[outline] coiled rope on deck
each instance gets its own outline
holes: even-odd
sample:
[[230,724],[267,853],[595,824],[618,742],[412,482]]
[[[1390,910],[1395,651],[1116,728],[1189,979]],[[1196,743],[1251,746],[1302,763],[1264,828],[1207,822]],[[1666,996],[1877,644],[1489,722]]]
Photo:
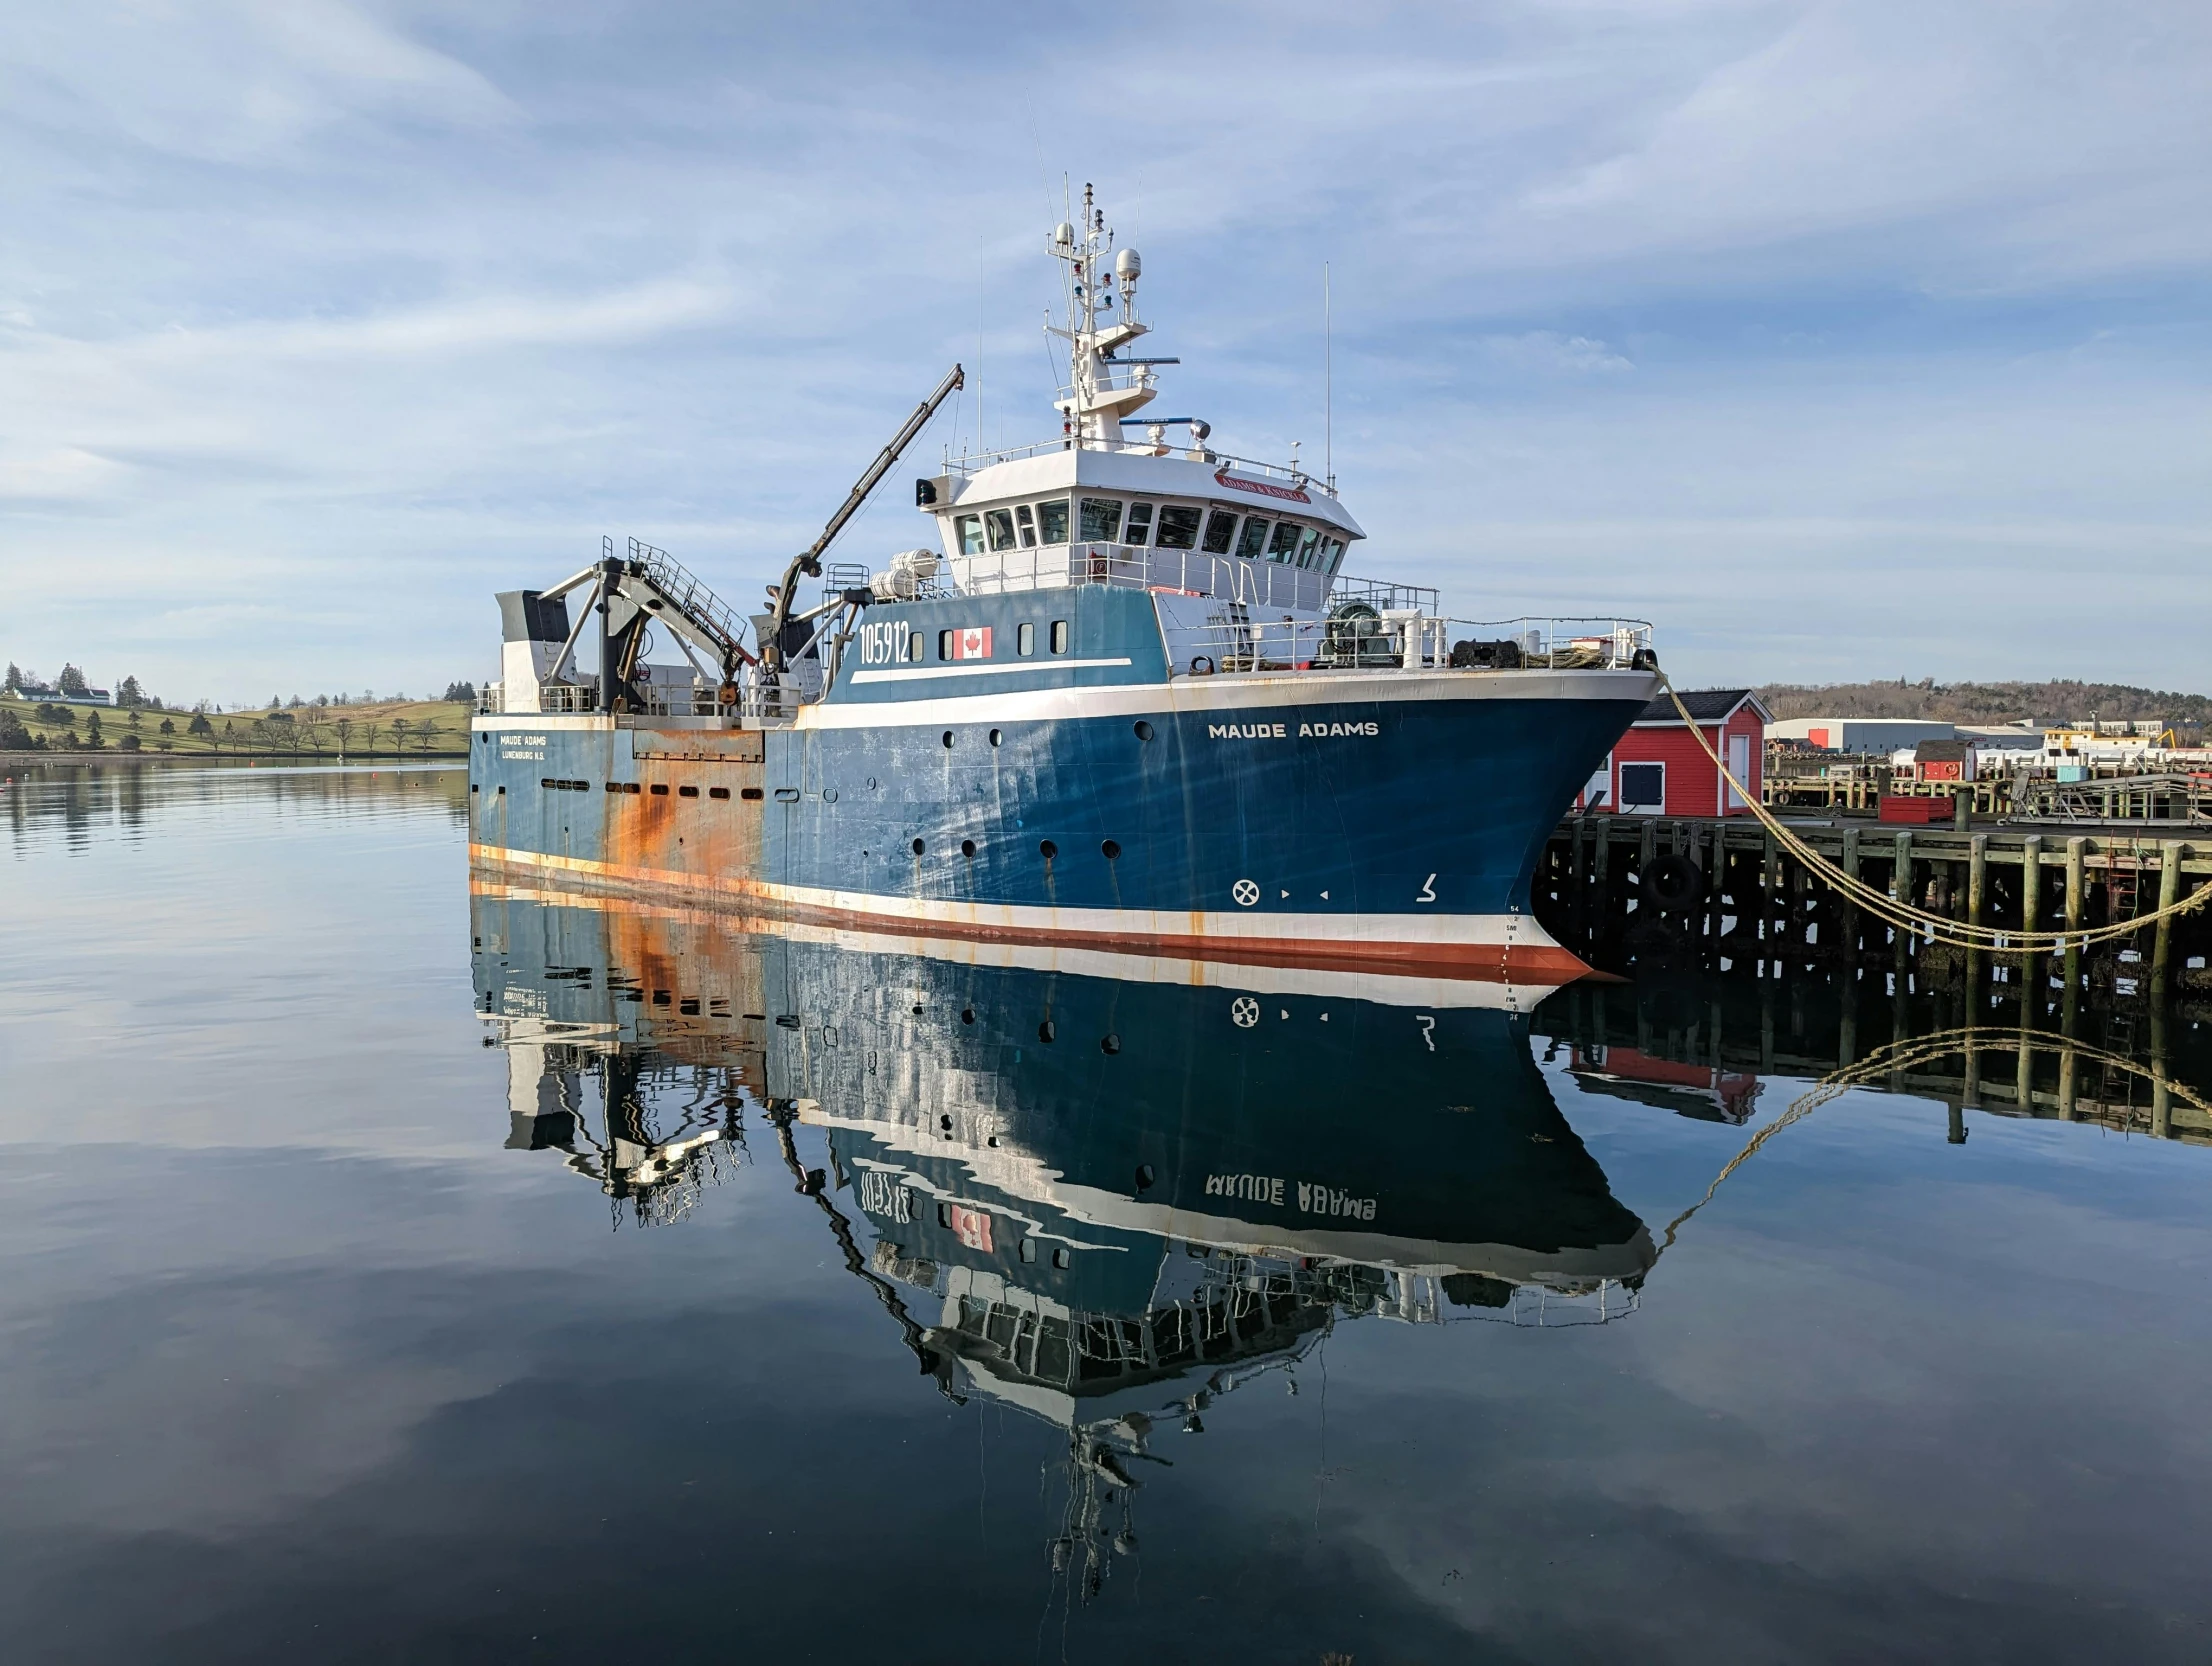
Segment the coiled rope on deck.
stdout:
[[1866,1085],[1878,1078],[1951,1055],[1973,1051],[1999,1052],[2025,1045],[2032,1050],[2065,1051],[2144,1078],[2212,1118],[2212,1105],[2185,1084],[2159,1078],[2157,1072],[2120,1054],[2066,1037],[1993,1026],[1968,1026],[1890,1043],[1857,1063],[1842,1068],[1821,1079],[1755,1135],[1717,1175],[1698,1202],[1682,1212],[1667,1227],[1660,1253],[1674,1245],[1678,1231],[1713,1198],[1722,1184],[1776,1134],[1852,1088]]
[[[1819,879],[1868,912],[1902,930],[1923,934],[1930,940],[1973,951],[2027,954],[2059,953],[2134,934],[2167,919],[2178,917],[2212,900],[2212,883],[2201,884],[2173,903],[2127,920],[2073,930],[2030,930],[1959,922],[1923,909],[1868,884],[1829,861],[1770,812],[1757,796],[1733,775],[1664,672],[1659,673],[1661,684],[1702,750],[1771,835]],[[2169,851],[2164,860],[2178,859]]]

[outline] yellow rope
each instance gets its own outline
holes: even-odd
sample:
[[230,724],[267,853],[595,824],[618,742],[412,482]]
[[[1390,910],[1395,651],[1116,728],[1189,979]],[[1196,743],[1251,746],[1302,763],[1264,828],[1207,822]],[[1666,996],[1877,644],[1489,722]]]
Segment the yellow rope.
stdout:
[[[2175,903],[2129,920],[2078,930],[2028,930],[1961,923],[1922,909],[1867,884],[1837,867],[1782,823],[1730,771],[1663,672],[1661,682],[1697,743],[1767,830],[1814,875],[1870,913],[1903,930],[1924,933],[1930,940],[1980,952],[2057,953],[2102,941],[2129,936],[2164,919],[2183,915],[2212,899],[2212,884],[2198,885]],[[2161,860],[2179,861],[2178,852],[2168,846]]]
[[1715,1178],[1700,1200],[1668,1225],[1660,1253],[1673,1246],[1679,1229],[1711,1200],[1723,1182],[1756,1153],[1769,1138],[1850,1089],[1882,1076],[1958,1052],[2015,1050],[2023,1041],[2033,1050],[2062,1051],[2069,1049],[2092,1060],[2149,1079],[2185,1103],[2212,1117],[2212,1105],[2186,1085],[2168,1080],[2160,1084],[2155,1072],[2119,1054],[2089,1044],[2031,1031],[1984,1026],[1965,1027],[1890,1043],[1863,1060],[1827,1075],[1758,1132]]

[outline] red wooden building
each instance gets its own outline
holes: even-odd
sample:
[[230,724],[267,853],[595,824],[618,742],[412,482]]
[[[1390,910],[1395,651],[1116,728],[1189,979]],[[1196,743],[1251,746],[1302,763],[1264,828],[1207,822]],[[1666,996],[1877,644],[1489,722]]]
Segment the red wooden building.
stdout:
[[[1749,804],[1728,786],[1668,697],[1661,695],[1635,721],[1579,796],[1576,808],[1677,816],[1749,815]],[[1709,744],[1726,759],[1730,770],[1755,799],[1763,790],[1764,734],[1772,716],[1749,689],[1687,691],[1680,696]]]

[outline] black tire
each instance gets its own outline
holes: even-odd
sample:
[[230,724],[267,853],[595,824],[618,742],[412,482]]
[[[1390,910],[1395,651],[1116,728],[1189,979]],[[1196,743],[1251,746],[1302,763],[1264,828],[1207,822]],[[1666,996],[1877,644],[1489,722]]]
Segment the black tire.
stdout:
[[1656,910],[1671,913],[1685,911],[1702,898],[1705,890],[1704,875],[1697,865],[1683,855],[1668,853],[1657,856],[1640,871],[1639,882],[1640,897]]

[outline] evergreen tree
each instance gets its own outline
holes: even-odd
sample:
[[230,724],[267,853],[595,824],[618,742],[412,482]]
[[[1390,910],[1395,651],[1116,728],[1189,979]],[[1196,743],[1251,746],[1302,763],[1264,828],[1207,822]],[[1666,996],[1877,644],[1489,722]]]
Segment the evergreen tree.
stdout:
[[135,675],[127,675],[119,686],[116,695],[116,704],[121,707],[136,708],[147,702]]
[[0,690],[10,694],[20,694],[23,674],[15,662],[9,661],[6,667],[4,682],[0,682]]
[[57,689],[61,694],[83,698],[89,695],[89,686],[81,670],[72,663],[66,663],[57,680]]
[[212,736],[214,729],[205,711],[195,711],[187,727],[187,734],[199,736]]
[[89,748],[98,749],[105,746],[99,712],[95,711],[89,715],[86,736],[86,743]]

